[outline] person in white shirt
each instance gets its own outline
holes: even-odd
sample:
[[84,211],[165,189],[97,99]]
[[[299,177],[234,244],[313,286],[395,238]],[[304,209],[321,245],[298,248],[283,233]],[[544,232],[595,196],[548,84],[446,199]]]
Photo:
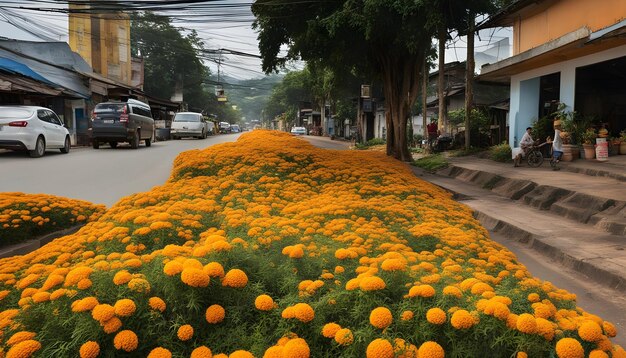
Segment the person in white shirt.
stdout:
[[[550,163],[554,171],[559,169],[557,165],[560,159],[563,154],[563,145],[561,137],[561,124],[555,124],[554,127],[555,131],[554,135],[554,139],[552,142],[552,157]],[[547,141],[550,142],[550,140]]]
[[514,159],[514,167],[518,167],[520,164],[523,157],[525,157],[528,152],[534,144],[535,142],[531,136],[532,128],[528,127],[522,138],[520,142],[521,152],[517,154],[515,158]]

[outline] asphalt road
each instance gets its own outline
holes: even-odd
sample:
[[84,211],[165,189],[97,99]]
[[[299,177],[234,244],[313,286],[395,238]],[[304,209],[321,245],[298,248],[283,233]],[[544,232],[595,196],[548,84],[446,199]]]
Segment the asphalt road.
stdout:
[[121,143],[115,150],[103,144],[97,151],[89,147],[72,148],[69,154],[61,154],[59,150],[49,150],[42,158],[31,158],[24,152],[0,151],[0,192],[42,193],[89,201],[110,207],[121,198],[134,193],[148,191],[153,187],[165,183],[169,177],[174,159],[181,152],[194,149],[202,149],[215,144],[237,140],[240,134],[213,135],[203,140],[187,138],[179,140],[156,142],[148,149],[143,142],[137,150],[133,150],[126,144]]

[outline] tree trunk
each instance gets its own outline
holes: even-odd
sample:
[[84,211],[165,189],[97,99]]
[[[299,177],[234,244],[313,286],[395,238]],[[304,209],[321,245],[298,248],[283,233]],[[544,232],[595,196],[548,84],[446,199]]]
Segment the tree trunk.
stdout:
[[423,135],[424,139],[428,139],[427,118],[427,95],[428,79],[429,73],[428,68],[428,64],[425,57],[423,63],[424,63],[422,71],[422,106],[423,128]]
[[442,132],[447,133],[446,107],[446,100],[444,96],[444,91],[445,83],[444,79],[445,61],[445,45],[447,37],[446,29],[445,25],[441,25],[438,38],[439,44],[439,49],[438,58],[439,62],[438,69],[438,115],[438,127]]
[[465,149],[469,151],[470,145],[470,120],[473,103],[473,90],[474,68],[475,67],[474,60],[474,29],[475,23],[474,14],[470,11],[468,20],[469,24],[467,38],[467,57],[466,80],[465,115]]
[[385,56],[380,58],[384,85],[386,122],[387,128],[387,154],[402,161],[411,161],[412,157],[408,148],[407,129],[407,116],[418,95],[420,80],[420,71],[425,53],[421,52],[419,54],[408,56]]

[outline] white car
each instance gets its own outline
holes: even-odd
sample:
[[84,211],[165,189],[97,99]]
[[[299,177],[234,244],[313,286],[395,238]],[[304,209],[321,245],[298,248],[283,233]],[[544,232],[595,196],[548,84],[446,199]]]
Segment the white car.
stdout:
[[291,134],[294,135],[306,135],[307,133],[307,131],[305,127],[293,127],[291,130]]
[[207,135],[213,132],[214,122],[207,121],[201,113],[191,112],[180,112],[176,113],[171,125],[170,134],[173,139],[179,139],[182,137],[196,137],[200,139],[205,139]]
[[0,106],[0,148],[12,150],[28,150],[31,157],[42,157],[45,153],[46,149],[59,149],[63,153],[69,153],[71,144],[70,139],[69,132],[57,115],[51,110],[47,108],[34,106]]

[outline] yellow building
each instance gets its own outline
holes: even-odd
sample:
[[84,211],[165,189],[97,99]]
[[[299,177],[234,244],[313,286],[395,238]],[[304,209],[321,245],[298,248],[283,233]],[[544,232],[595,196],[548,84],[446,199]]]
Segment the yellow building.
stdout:
[[94,72],[106,77],[128,85],[132,85],[132,62],[130,50],[130,19],[128,15],[122,12],[100,12],[89,5],[78,5],[70,3],[69,30],[69,43],[72,50],[80,54],[91,66]]

